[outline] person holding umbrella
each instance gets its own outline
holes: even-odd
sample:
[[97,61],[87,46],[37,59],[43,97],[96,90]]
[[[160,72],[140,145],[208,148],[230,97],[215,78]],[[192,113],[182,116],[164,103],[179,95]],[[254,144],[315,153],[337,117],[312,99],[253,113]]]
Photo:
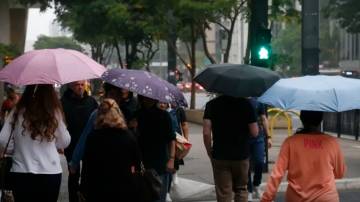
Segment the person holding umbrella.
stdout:
[[61,182],[62,168],[60,162],[60,158],[57,150],[66,148],[70,142],[70,135],[65,124],[61,104],[58,99],[53,85],[49,84],[40,84],[36,85],[28,85],[18,103],[6,119],[0,134],[0,152],[2,153],[9,140],[11,140],[6,152],[12,154],[13,163],[11,168],[12,180],[12,189],[15,201],[20,202],[56,202],[58,198]]
[[171,117],[168,112],[161,109],[157,106],[158,101],[138,94],[138,100],[140,104],[140,108],[137,113],[137,125],[138,139],[144,165],[146,169],[153,169],[160,175],[162,182],[161,193],[159,202],[165,202],[169,184],[169,174],[174,172],[175,148],[175,143],[176,137],[172,127]]
[[331,202],[339,202],[339,196],[336,188],[335,179],[339,179],[344,176],[346,168],[343,154],[336,138],[321,132],[320,127],[323,117],[323,113],[319,111],[310,111],[302,110],[300,116],[303,125],[303,129],[285,140],[281,147],[279,155],[267,183],[266,190],[261,199],[261,202],[269,202],[274,200],[280,182],[286,171],[288,172],[287,177],[289,184],[285,196],[285,201],[308,201]]
[[204,114],[203,129],[203,134],[204,144],[208,155],[212,163],[217,202],[227,202],[232,201],[233,196],[236,202],[248,202],[248,197],[247,185],[248,181],[249,159],[249,140],[250,136],[255,137],[258,135],[258,127],[254,109],[247,98],[238,98],[225,95],[221,95],[207,103]]

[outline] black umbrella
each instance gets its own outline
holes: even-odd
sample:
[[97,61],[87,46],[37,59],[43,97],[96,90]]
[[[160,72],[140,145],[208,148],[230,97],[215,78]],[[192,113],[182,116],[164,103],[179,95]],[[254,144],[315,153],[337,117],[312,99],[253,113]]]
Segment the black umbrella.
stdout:
[[194,78],[196,82],[203,86],[206,90],[210,92],[219,93],[231,96],[238,97],[249,97],[247,96],[257,97],[261,95],[277,81],[280,79],[280,75],[273,71],[265,68],[242,64],[217,64],[215,65],[211,65],[201,72]]

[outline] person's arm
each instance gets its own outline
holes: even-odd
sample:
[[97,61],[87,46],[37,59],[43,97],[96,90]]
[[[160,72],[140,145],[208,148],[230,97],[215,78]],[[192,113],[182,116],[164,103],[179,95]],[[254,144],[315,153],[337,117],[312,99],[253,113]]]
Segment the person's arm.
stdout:
[[249,123],[248,125],[250,133],[251,136],[253,137],[257,137],[259,133],[259,130],[257,122],[252,122],[254,123]]
[[188,124],[185,120],[185,122],[181,122],[181,126],[184,138],[185,137],[188,141],[189,139],[189,131]]
[[90,116],[86,125],[79,139],[73,152],[72,158],[70,162],[69,163],[70,167],[74,168],[75,170],[79,165],[81,160],[84,154],[85,146],[88,136],[91,132],[93,129],[95,120],[97,115],[97,111],[94,111]]
[[266,189],[263,195],[262,194],[261,202],[270,202],[274,200],[277,192],[278,187],[285,173],[288,168],[289,152],[290,147],[289,146],[288,139],[285,141],[281,147],[279,155],[277,160],[269,177],[267,181]]
[[182,107],[178,107],[176,112],[177,112],[178,121],[180,122],[180,126],[182,131],[182,135],[188,140],[189,140],[189,129],[187,120],[185,111]]
[[334,154],[336,155],[334,161],[334,169],[333,174],[334,172],[335,179],[340,179],[344,177],[346,170],[345,162],[343,154],[340,147],[338,143],[336,143],[337,152]]
[[212,124],[210,119],[204,119],[203,122],[203,139],[205,148],[208,155],[211,160],[212,156]]
[[271,148],[272,144],[272,142],[269,130],[269,125],[268,120],[265,114],[264,114],[260,116],[261,120],[262,126],[263,129],[265,134],[264,134],[267,138],[268,148]]
[[70,144],[71,138],[71,137],[64,122],[64,120],[60,114],[58,116],[57,114],[58,126],[55,132],[56,139],[55,143],[56,147],[60,152],[64,149]]
[[173,140],[169,142],[169,159],[167,163],[167,170],[172,173],[173,172],[175,171],[174,167],[175,155],[175,140]]
[[248,126],[249,134],[251,137],[257,137],[259,133],[259,130],[257,122],[257,115],[254,107],[249,99],[247,99],[246,102],[242,103],[244,104],[244,116],[247,117],[247,122]]

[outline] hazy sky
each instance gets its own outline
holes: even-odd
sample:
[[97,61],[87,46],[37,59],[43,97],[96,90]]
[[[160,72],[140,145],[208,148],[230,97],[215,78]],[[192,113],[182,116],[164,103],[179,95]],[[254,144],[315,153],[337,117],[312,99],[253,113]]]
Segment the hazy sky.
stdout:
[[40,12],[40,9],[29,9],[27,31],[26,40],[33,41],[35,41],[39,35],[43,34],[44,35],[49,35],[49,26],[53,21],[56,17],[54,13],[54,9],[48,9],[44,12]]

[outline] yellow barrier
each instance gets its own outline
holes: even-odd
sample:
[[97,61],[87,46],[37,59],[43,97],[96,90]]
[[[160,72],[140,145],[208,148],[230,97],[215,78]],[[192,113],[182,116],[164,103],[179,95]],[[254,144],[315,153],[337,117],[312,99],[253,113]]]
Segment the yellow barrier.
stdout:
[[269,130],[271,138],[273,134],[273,129],[277,119],[276,119],[279,115],[283,115],[286,118],[287,122],[288,136],[291,136],[292,134],[292,120],[290,115],[289,114],[289,113],[293,114],[297,116],[300,116],[298,112],[293,111],[289,110],[285,110],[278,108],[270,108],[269,110],[268,108],[268,113],[273,112],[273,111],[277,113],[276,114],[270,118],[270,128]]

